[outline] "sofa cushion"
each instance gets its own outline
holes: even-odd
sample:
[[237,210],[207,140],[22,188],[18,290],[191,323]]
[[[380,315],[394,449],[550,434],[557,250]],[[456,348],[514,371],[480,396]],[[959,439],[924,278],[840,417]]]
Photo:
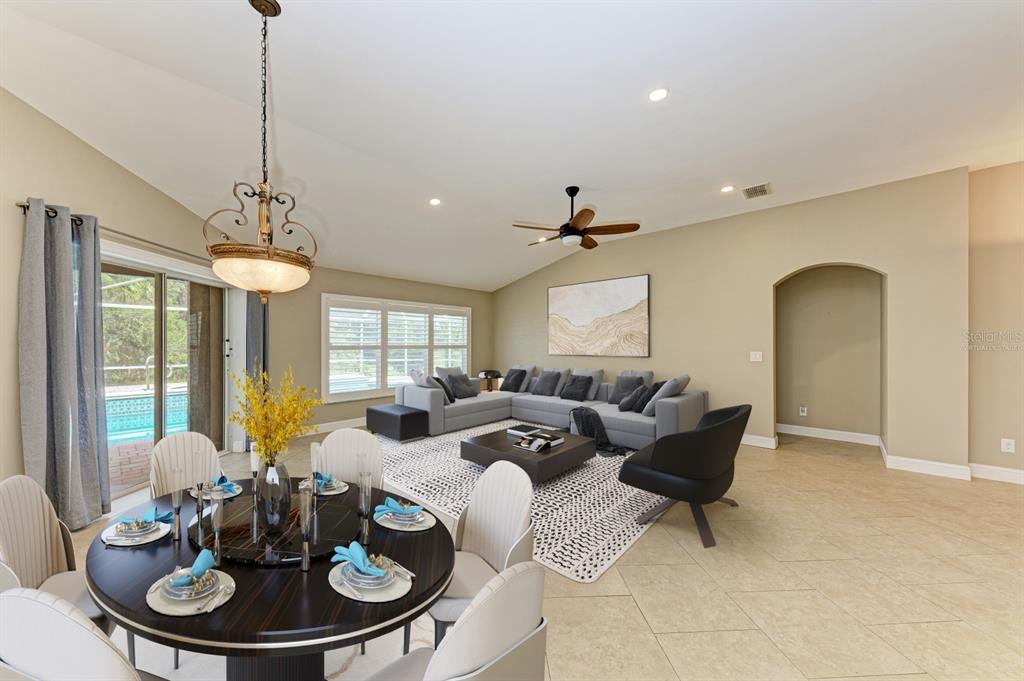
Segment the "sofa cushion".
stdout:
[[433,378],[433,379],[443,391],[445,397],[444,401],[445,405],[453,403],[456,398],[450,386],[447,382],[446,378],[440,376]]
[[637,413],[642,413],[644,409],[653,397],[662,387],[665,383],[665,381],[660,381],[648,387],[634,405],[632,410]]
[[502,391],[516,393],[521,392],[523,385],[527,382],[528,378],[525,370],[521,369],[510,369],[503,380],[499,389]]
[[518,392],[522,393],[527,392],[531,380],[536,370],[536,365],[526,364],[519,364],[511,366],[510,370],[520,369],[525,371],[526,375],[525,379],[520,387]]
[[458,400],[454,403],[444,407],[444,413],[446,418],[462,416],[479,412],[504,408],[508,408],[514,395],[507,392],[494,391],[492,392],[483,392],[476,396]]
[[641,397],[645,394],[648,389],[649,388],[641,383],[628,395],[621,399],[617,407],[618,411],[625,412],[632,411],[634,407]]
[[513,407],[567,416],[572,409],[582,406],[591,406],[601,403],[593,402],[578,402],[571,400],[564,400],[557,396],[547,396],[527,394],[514,396],[512,402]]
[[454,400],[449,398],[449,394],[437,379],[425,374],[417,369],[412,369],[409,374],[415,385],[425,388],[442,390],[444,397],[444,404],[449,404]]
[[593,377],[585,375],[571,375],[568,379],[563,389],[559,395],[561,399],[571,400],[581,402],[587,400],[593,381]]
[[456,399],[464,399],[477,396],[479,390],[473,385],[465,374],[449,374],[445,380],[451,389]]
[[552,395],[559,395],[567,380],[571,372],[571,370],[567,368],[549,368],[545,367],[542,372],[546,372],[550,371],[559,373],[559,380]]
[[592,377],[592,381],[586,397],[587,400],[594,400],[596,396],[599,387],[603,380],[604,373],[603,369],[577,369],[575,368],[571,370],[571,376],[588,376]]
[[655,416],[655,403],[661,399],[675,396],[681,393],[689,382],[690,378],[688,374],[685,374],[680,377],[669,379],[652,397],[645,407],[642,413],[646,416]]
[[546,396],[551,396],[556,394],[556,390],[560,381],[560,376],[559,372],[545,370],[538,379],[534,385],[531,391],[533,395]]
[[656,420],[652,417],[647,417],[632,411],[620,411],[618,406],[605,403],[597,403],[593,408],[599,414],[606,429],[621,431],[654,438],[656,431]]
[[626,376],[620,374],[616,379],[608,399],[608,403],[617,405],[626,397],[644,384],[643,378],[639,376]]
[[651,386],[654,381],[654,371],[649,371],[626,370],[620,372],[619,376],[641,377],[645,386]]

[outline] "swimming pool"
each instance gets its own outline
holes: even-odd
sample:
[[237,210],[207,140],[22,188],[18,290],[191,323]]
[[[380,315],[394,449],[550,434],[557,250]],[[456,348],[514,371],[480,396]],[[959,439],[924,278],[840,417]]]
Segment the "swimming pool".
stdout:
[[[154,439],[154,395],[128,395],[126,396],[111,396],[106,398],[107,442],[111,445]],[[165,398],[165,430],[166,434],[188,431],[188,393],[171,393]]]

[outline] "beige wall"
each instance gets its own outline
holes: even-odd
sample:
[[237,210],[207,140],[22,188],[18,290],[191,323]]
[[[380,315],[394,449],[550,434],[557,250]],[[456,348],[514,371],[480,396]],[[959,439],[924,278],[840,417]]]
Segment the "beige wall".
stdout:
[[[321,293],[341,294],[472,307],[470,372],[491,368],[493,357],[493,293],[348,272],[318,267],[313,273],[311,282],[300,290],[270,297],[270,372],[275,375],[291,366],[299,383],[319,390],[321,385]],[[326,404],[319,408],[314,419],[316,424],[364,417],[367,405],[394,402],[392,397]]]
[[[881,275],[869,269],[845,266],[827,266],[805,270],[776,286],[776,423],[878,435],[880,431],[881,356]],[[808,416],[799,416],[800,405],[808,406]]]
[[[970,173],[970,328],[972,332],[1009,332],[1016,335],[1007,342],[1016,348],[986,348],[990,341],[979,337],[969,353],[970,369],[970,462],[1005,467],[1024,468],[1024,306],[1024,163],[1016,163]],[[1000,438],[1016,439],[1016,454],[1000,453]]]
[[[747,433],[769,437],[774,436],[773,285],[794,272],[813,265],[848,263],[871,268],[887,274],[887,443],[890,454],[962,464],[967,463],[967,358],[959,339],[967,321],[967,170],[959,169],[809,201],[607,243],[592,251],[580,251],[496,292],[495,361],[502,368],[519,361],[549,365],[600,366],[613,373],[626,368],[652,368],[661,378],[689,371],[693,386],[709,389],[712,407],[748,402],[754,406]],[[651,358],[643,359],[549,357],[546,351],[545,299],[547,286],[644,273],[651,273]],[[764,352],[764,363],[749,362],[752,349]]]

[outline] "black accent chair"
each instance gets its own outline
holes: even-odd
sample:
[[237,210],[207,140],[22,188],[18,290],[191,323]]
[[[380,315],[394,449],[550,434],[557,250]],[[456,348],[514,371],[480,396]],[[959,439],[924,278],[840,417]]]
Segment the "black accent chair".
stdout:
[[637,518],[638,524],[644,524],[660,516],[678,501],[689,502],[704,548],[715,546],[715,540],[701,505],[720,501],[734,507],[738,505],[735,501],[724,496],[732,484],[734,473],[734,461],[751,412],[751,405],[741,405],[709,411],[702,417],[694,430],[665,436],[628,457],[620,468],[619,481],[653,493],[668,497],[666,501]]

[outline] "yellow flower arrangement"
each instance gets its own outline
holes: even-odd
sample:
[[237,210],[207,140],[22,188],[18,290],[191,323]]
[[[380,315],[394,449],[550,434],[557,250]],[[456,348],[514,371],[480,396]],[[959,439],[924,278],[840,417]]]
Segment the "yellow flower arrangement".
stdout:
[[242,427],[247,435],[259,444],[259,456],[269,466],[275,465],[278,456],[286,450],[288,441],[311,432],[315,429],[309,424],[314,408],[323,403],[316,391],[295,384],[291,367],[280,379],[276,390],[267,372],[245,374],[243,382],[232,372],[231,376],[240,392],[237,402],[238,408],[231,413],[229,421]]

